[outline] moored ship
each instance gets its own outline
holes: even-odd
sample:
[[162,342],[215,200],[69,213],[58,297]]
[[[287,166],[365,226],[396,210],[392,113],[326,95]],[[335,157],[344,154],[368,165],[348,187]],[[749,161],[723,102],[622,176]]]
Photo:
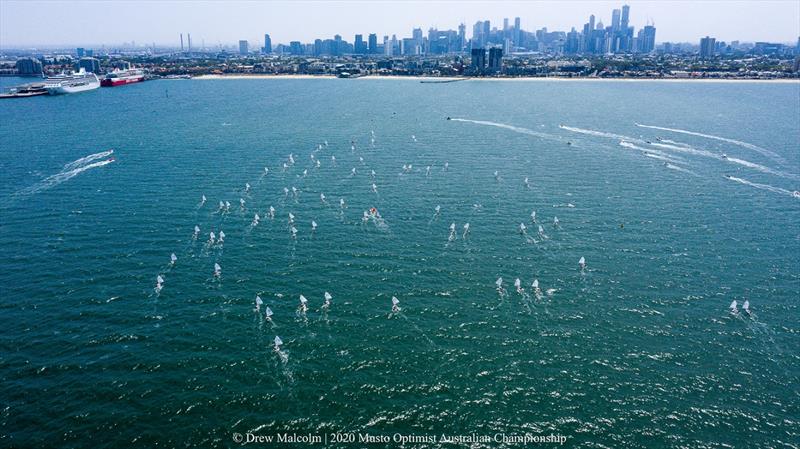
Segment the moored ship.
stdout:
[[135,83],[137,83],[145,80],[145,75],[144,70],[133,68],[132,69],[122,70],[116,70],[108,74],[102,79],[101,84],[104,87],[110,87]]
[[100,82],[97,76],[93,73],[81,69],[77,74],[62,74],[47,78],[45,81],[44,87],[50,95],[77,93],[96,89],[100,87]]

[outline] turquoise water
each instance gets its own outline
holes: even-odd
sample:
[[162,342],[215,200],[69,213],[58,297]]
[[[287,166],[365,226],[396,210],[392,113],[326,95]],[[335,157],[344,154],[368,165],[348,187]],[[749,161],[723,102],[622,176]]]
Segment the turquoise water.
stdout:
[[[791,192],[800,189],[800,84],[543,81],[472,81],[436,85],[407,80],[199,80],[159,81],[68,96],[3,101],[0,105],[0,284],[3,325],[0,334],[0,445],[14,447],[237,447],[232,434],[361,432],[373,435],[565,435],[568,447],[797,447],[800,443],[800,330],[797,300],[800,295],[800,202]],[[731,301],[750,301],[752,316],[729,314]],[[68,164],[113,148],[115,161],[99,165],[110,156]],[[207,245],[209,231],[226,233],[224,245]],[[362,213],[375,206],[383,219],[362,223]],[[635,123],[722,137],[726,140],[639,126]],[[494,442],[449,447],[523,447]],[[305,317],[297,313],[301,293],[310,301]],[[294,213],[297,239],[291,239],[287,214]],[[276,334],[285,342],[279,355],[271,348]],[[327,314],[321,308],[326,290],[333,298]],[[391,314],[391,296],[398,297],[402,311]],[[272,325],[262,317],[265,305],[274,312]],[[404,447],[440,447],[440,443],[408,443]],[[231,202],[229,213],[218,213],[220,200]],[[256,294],[263,299],[262,313],[253,312]],[[160,294],[154,291],[158,274],[165,280]],[[457,225],[455,239],[448,241],[450,223]],[[382,447],[341,443],[329,447]],[[514,279],[520,278],[524,293],[515,292]],[[536,278],[542,291],[538,298],[531,285]],[[502,276],[505,295],[494,285]],[[296,163],[283,170],[291,152]]]

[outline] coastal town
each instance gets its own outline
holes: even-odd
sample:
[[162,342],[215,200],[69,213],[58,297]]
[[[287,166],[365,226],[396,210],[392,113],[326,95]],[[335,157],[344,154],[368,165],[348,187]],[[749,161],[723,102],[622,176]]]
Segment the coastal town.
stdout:
[[400,55],[396,56],[351,54],[310,56],[285,54],[241,54],[225,50],[184,52],[155,49],[113,49],[91,56],[78,56],[81,52],[56,51],[35,55],[6,51],[0,56],[0,76],[50,76],[81,68],[100,74],[137,67],[145,72],[148,78],[241,75],[295,75],[352,77],[371,76],[532,78],[552,77],[565,78],[703,79],[800,79],[800,58],[792,48],[782,52],[763,53],[753,49],[708,57],[690,53],[672,53],[593,55],[578,55],[523,53],[502,54],[500,48],[489,59],[489,64],[482,62],[481,50],[462,53],[427,55]]
[[209,76],[333,76],[341,78],[380,76],[487,78],[597,78],[672,79],[800,79],[800,42],[724,41],[708,35],[693,42],[657,41],[655,24],[649,20],[637,30],[632,23],[630,5],[611,10],[611,25],[604,25],[601,17],[591,14],[583,25],[564,31],[549,30],[545,27],[526,31],[520,17],[502,19],[502,25],[486,20],[475,21],[468,37],[468,26],[463,22],[455,29],[413,28],[409,37],[385,34],[380,38],[378,33],[354,34],[352,42],[338,34],[304,43],[298,40],[273,44],[272,36],[266,32],[255,46],[252,40],[244,39],[232,44],[206,45],[205,39],[193,39],[191,33],[176,32],[172,44],[138,44],[134,41],[91,48],[0,48],[0,76],[47,77],[80,70],[100,76],[134,68],[143,72],[144,79]]

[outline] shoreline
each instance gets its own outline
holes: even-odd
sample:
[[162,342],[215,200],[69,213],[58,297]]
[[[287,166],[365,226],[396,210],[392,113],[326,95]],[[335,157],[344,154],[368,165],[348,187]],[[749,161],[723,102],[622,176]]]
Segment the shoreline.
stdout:
[[[514,81],[518,82],[531,81],[555,81],[608,82],[691,82],[722,83],[740,83],[744,82],[765,83],[800,83],[800,79],[754,79],[744,78],[740,79],[732,78],[634,78],[564,77],[441,77],[419,76],[387,75],[368,75],[356,78],[347,78],[351,80],[378,80],[382,79],[420,81],[459,81],[463,80],[474,81]],[[247,79],[255,80],[274,79],[340,79],[334,75],[319,75],[303,74],[291,75],[283,74],[279,75],[263,74],[208,74],[192,77],[193,80]]]

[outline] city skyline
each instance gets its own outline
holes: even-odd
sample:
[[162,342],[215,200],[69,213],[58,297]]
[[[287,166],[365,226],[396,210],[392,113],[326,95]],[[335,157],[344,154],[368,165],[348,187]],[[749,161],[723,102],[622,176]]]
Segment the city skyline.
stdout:
[[[800,2],[779,1],[759,2],[679,2],[611,1],[554,3],[550,2],[461,2],[457,11],[452,10],[454,2],[421,3],[416,1],[367,3],[354,1],[340,2],[301,2],[313,11],[284,2],[167,2],[156,5],[138,2],[28,2],[1,0],[0,5],[0,44],[1,48],[72,45],[117,45],[136,42],[140,45],[179,46],[180,33],[193,34],[194,47],[239,46],[240,41],[247,41],[252,48],[258,48],[263,42],[264,33],[269,33],[273,44],[289,44],[292,40],[306,43],[340,34],[346,41],[353,41],[355,35],[397,35],[398,39],[411,35],[411,29],[457,29],[462,22],[466,25],[468,37],[472,37],[473,25],[477,21],[489,20],[492,28],[503,29],[503,19],[521,18],[522,30],[531,31],[542,29],[569,32],[573,27],[579,32],[591,14],[606,26],[613,24],[612,10],[631,5],[630,25],[640,29],[652,22],[658,27],[657,42],[697,42],[707,34],[721,40],[795,42],[800,31]],[[36,23],[22,20],[23,14],[43,5],[63,9],[64,14],[49,14],[38,17]],[[692,17],[709,17],[712,11],[714,19],[700,25]],[[70,22],[72,27],[54,26],[49,21]],[[763,22],[769,17],[770,28],[751,26]],[[124,16],[128,21],[108,20],[113,9],[113,17]],[[208,16],[214,16],[216,25],[209,25]],[[236,20],[236,26],[219,26]]]

